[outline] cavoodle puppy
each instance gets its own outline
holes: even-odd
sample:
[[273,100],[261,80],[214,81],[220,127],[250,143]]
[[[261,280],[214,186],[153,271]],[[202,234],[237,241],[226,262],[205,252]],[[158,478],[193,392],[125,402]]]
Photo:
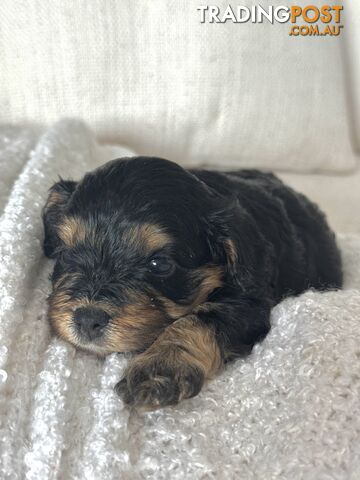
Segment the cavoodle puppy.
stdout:
[[54,332],[77,347],[101,355],[117,352],[135,352],[125,374],[115,387],[125,402],[138,407],[155,408],[173,404],[198,394],[205,380],[210,379],[231,359],[249,353],[255,343],[262,339],[270,329],[270,309],[286,296],[298,294],[309,288],[322,290],[340,288],[342,284],[341,260],[334,236],[318,208],[302,195],[293,191],[272,174],[249,169],[226,173],[203,170],[186,170],[168,160],[146,157],[114,160],[87,174],[78,182],[61,180],[51,188],[43,213],[45,233],[44,253],[55,260],[48,316]]

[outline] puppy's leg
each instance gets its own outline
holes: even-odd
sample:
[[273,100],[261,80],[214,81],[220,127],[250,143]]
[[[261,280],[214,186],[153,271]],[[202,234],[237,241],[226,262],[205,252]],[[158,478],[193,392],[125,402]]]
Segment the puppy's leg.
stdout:
[[266,335],[269,329],[270,301],[245,298],[228,298],[221,302],[209,302],[198,307],[194,313],[176,321],[165,330],[146,352],[136,357],[130,364],[123,379],[117,384],[117,390],[127,404],[146,407],[151,409],[178,403],[182,399],[192,397],[199,393],[205,380],[214,376],[221,368],[225,361],[237,356],[249,353],[254,343]]
[[266,298],[249,297],[241,295],[224,297],[216,301],[204,303],[197,308],[196,313],[198,318],[204,322],[214,325],[216,329],[216,336],[223,355],[224,361],[250,353],[254,344],[265,337],[270,329],[270,312],[274,302]]
[[151,409],[178,403],[182,399],[192,397],[199,393],[205,379],[212,377],[222,366],[222,355],[216,339],[214,326],[203,323],[196,315],[190,315],[176,321],[167,328],[151,346],[148,350],[134,358],[128,368],[122,381],[117,384],[116,389],[126,403],[132,405],[146,407]]

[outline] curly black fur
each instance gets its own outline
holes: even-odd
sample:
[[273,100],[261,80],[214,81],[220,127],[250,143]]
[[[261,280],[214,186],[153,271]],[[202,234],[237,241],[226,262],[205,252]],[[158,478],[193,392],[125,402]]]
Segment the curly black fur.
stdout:
[[[45,254],[56,259],[53,277],[55,298],[59,289],[72,304],[72,311],[84,300],[104,309],[117,328],[121,328],[121,312],[137,297],[146,298],[162,319],[160,326],[152,316],[140,337],[129,345],[113,340],[116,349],[146,351],[168,326],[176,323],[180,317],[192,316],[193,328],[207,328],[213,333],[223,361],[250,351],[254,343],[264,337],[270,328],[270,309],[287,295],[296,295],[310,288],[321,290],[336,289],[342,286],[341,260],[334,236],[318,207],[304,196],[287,187],[273,174],[252,170],[242,170],[226,173],[196,169],[187,171],[174,163],[159,158],[137,157],[115,160],[88,174],[79,182],[61,181],[54,185],[44,212],[45,237],[44,244]],[[146,253],[138,242],[128,243],[126,233],[136,225],[152,224],[167,234],[171,240],[158,251]],[[173,403],[174,391],[179,392],[176,401],[183,397],[177,384],[172,390],[171,402],[152,385],[152,396],[142,386],[141,400],[125,378],[125,398],[132,398],[131,403],[158,405]],[[82,224],[82,236],[72,245],[66,245],[59,232],[59,225],[71,217]],[[154,254],[169,257],[175,266],[167,277],[151,274],[147,265]],[[74,333],[65,331],[59,323],[55,330],[76,345],[100,353],[109,348],[102,339],[95,342],[97,350]],[[204,298],[199,295],[215,267],[221,268],[221,284],[215,282]],[[201,367],[194,353],[183,338],[182,348],[195,360],[191,371],[202,371],[198,378],[207,377],[206,367]],[[169,377],[178,379],[185,360],[165,367],[175,372]],[[151,370],[156,377],[156,363],[152,352]],[[164,359],[158,359],[159,370],[164,371]],[[183,309],[181,314],[174,314],[174,306]],[[66,322],[71,323],[71,317],[66,316]],[[135,318],[133,327],[139,329]],[[65,299],[64,314],[68,311]]]

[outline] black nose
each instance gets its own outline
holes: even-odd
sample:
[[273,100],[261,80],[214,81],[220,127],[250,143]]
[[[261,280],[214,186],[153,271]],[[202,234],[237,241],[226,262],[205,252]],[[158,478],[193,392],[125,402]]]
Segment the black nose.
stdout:
[[98,308],[92,307],[81,307],[77,309],[74,314],[74,322],[79,333],[83,336],[88,340],[94,340],[102,335],[107,324],[109,323],[110,317],[107,313],[102,310]]

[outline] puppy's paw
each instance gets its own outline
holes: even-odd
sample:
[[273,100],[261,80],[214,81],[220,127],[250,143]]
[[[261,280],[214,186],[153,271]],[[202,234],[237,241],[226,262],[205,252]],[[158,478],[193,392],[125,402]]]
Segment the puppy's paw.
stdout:
[[198,394],[201,389],[204,382],[204,374],[200,369],[193,365],[180,362],[170,364],[163,358],[159,356],[153,356],[147,357],[140,356],[135,358],[126,371],[123,379],[117,384],[115,388],[118,393],[126,404],[140,408],[144,408],[150,410],[177,404],[181,399],[190,398]]

